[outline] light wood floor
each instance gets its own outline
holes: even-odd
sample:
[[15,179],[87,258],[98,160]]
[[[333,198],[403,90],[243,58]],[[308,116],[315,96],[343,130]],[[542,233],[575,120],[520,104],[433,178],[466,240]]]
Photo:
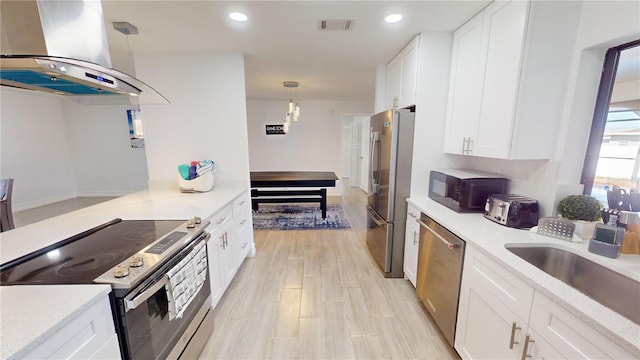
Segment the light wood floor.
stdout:
[[[214,333],[201,354],[202,359],[458,359],[425,313],[409,281],[402,279],[385,279],[369,254],[366,244],[366,196],[360,189],[350,188],[342,198],[343,207],[352,226],[351,230],[254,231],[257,255],[246,260],[214,311],[215,317]],[[331,201],[341,202],[339,196]]]

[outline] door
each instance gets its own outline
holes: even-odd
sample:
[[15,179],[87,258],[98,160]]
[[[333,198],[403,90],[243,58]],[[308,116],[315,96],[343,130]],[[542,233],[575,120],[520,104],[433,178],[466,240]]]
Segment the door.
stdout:
[[374,209],[367,205],[367,244],[373,257],[384,272],[390,272],[391,268],[391,257],[390,255],[393,224],[388,223],[377,214]]
[[390,210],[389,202],[390,182],[392,169],[391,168],[392,146],[393,111],[389,110],[382,113],[377,114],[371,117],[370,132],[370,143],[369,147],[370,161],[369,192],[368,203],[377,213],[381,217],[386,221],[392,221]]

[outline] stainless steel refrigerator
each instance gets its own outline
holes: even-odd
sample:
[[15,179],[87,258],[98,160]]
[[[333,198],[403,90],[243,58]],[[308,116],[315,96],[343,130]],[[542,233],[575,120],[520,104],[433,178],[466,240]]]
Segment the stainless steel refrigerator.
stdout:
[[381,268],[386,277],[403,277],[404,238],[407,209],[406,197],[409,197],[411,175],[415,114],[406,110],[388,110],[371,117],[370,128],[369,156],[370,162],[367,213],[367,242],[370,252]]

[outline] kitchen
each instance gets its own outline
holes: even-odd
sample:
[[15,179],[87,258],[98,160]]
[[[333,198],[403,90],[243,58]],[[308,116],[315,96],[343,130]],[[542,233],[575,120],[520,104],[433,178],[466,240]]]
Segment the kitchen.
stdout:
[[[601,67],[600,55],[609,47],[627,41],[637,34],[637,3],[616,3],[616,7],[599,3],[585,2],[582,7],[580,21],[574,24],[579,33],[571,64],[571,70],[566,76],[566,99],[564,103],[562,128],[559,132],[558,141],[561,146],[552,160],[513,161],[443,155],[441,146],[444,123],[429,121],[434,118],[444,119],[446,108],[446,91],[448,80],[448,61],[436,56],[429,49],[439,50],[436,46],[447,46],[446,34],[422,34],[420,50],[425,54],[421,59],[416,100],[416,132],[421,134],[421,142],[416,142],[414,154],[419,154],[412,173],[411,197],[426,197],[428,170],[438,167],[460,167],[495,170],[512,179],[512,191],[539,199],[548,215],[556,199],[567,193],[578,192],[581,162],[573,160],[582,158],[591,119],[593,96],[599,83],[599,73],[592,70]],[[221,154],[215,159],[220,166],[218,173],[221,183],[245,183],[251,156],[246,134],[249,126],[264,126],[263,122],[252,120],[246,112],[252,101],[245,102],[244,74],[241,54],[181,54],[134,54],[136,75],[162,91],[173,102],[170,107],[155,106],[143,107],[144,116],[157,121],[145,124],[147,163],[149,182],[161,183],[174,178],[174,165],[192,157],[205,157],[210,153]],[[45,117],[64,122],[65,115],[78,122],[97,112],[118,111],[108,107],[84,107],[73,104],[63,106],[45,97],[31,97],[2,89],[2,119],[26,112],[36,112],[38,108],[32,105],[34,101],[41,102],[48,111],[28,117],[31,122]],[[73,193],[74,179],[61,178],[57,185]],[[80,156],[79,163],[91,164],[91,152],[79,153],[73,151],[73,157]],[[200,72],[180,70],[208,67],[213,69],[204,80]],[[26,167],[37,173],[23,178],[37,179],[42,172],[36,167]],[[203,133],[218,134],[213,142],[201,138]],[[382,101],[376,101],[376,110],[387,108]],[[4,120],[2,144],[11,133],[6,133]],[[199,129],[185,137],[183,129]],[[204,122],[201,117],[186,114],[210,114]],[[45,161],[42,165],[47,173],[53,170],[46,168],[50,162]],[[248,123],[228,120],[248,118]],[[4,171],[6,153],[3,148],[3,175]],[[224,87],[211,87],[212,84],[224,84]],[[211,105],[216,107],[215,116],[211,111]],[[176,69],[180,76],[166,69]],[[30,159],[29,163],[38,163],[37,159]],[[122,176],[114,176],[112,182],[117,180]],[[134,191],[142,189],[117,188]],[[365,110],[355,109],[351,112],[361,112]],[[171,148],[165,144],[177,144]],[[82,150],[91,150],[88,145]]]

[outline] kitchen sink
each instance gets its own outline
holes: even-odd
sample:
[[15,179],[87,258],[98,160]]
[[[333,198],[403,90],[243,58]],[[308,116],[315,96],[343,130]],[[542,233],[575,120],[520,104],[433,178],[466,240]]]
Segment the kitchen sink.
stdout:
[[551,247],[526,247],[505,245],[506,249],[550,275],[572,287],[637,324],[640,324],[640,307],[638,303],[640,296],[640,283],[634,280],[571,252]]

